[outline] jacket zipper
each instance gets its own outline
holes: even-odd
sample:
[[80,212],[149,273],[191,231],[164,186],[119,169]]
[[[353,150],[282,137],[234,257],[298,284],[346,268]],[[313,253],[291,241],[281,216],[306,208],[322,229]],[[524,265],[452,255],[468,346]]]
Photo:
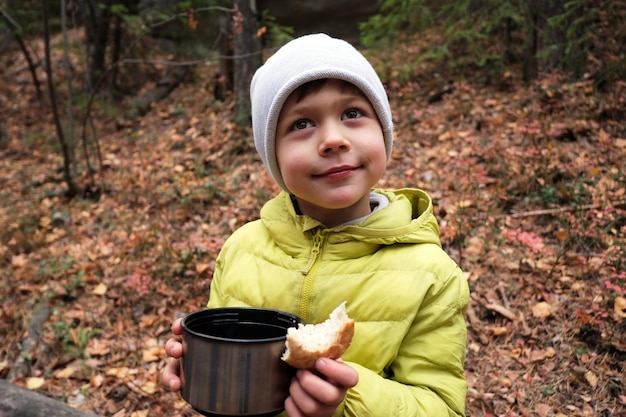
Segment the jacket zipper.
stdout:
[[303,275],[307,276],[311,270],[314,264],[317,261],[322,243],[321,231],[317,231],[313,238],[313,245],[311,250],[311,254],[307,265],[303,271],[302,270]]
[[308,313],[312,292],[314,280],[314,274],[311,273],[320,255],[323,239],[320,232],[319,229],[313,237],[313,247],[312,245],[309,261],[302,273],[304,277],[304,281],[301,294],[300,311],[299,316],[306,322],[309,320]]

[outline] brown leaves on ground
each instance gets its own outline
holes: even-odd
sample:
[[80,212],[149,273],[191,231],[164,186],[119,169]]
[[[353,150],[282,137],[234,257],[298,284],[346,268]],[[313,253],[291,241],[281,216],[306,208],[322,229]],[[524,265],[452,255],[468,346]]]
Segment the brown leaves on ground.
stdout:
[[[570,83],[558,73],[547,75],[525,88],[509,73],[502,75],[483,70],[491,87],[471,80],[438,84],[434,69],[423,62],[409,81],[400,83],[393,72],[385,76],[396,124],[396,145],[382,187],[420,187],[432,194],[445,248],[464,268],[473,294],[467,317],[469,336],[466,368],[469,416],[626,416],[626,267],[626,185],[624,168],[626,159],[626,83],[617,82],[608,93],[596,91],[590,78]],[[232,102],[214,102],[211,92],[214,67],[196,67],[195,82],[182,85],[141,119],[124,118],[124,102],[109,116],[103,106],[94,113],[104,167],[96,176],[101,198],[65,200],[48,103],[36,102],[21,57],[16,53],[12,71],[3,71],[0,101],[3,115],[0,148],[0,334],[4,346],[0,351],[0,376],[9,377],[18,355],[26,355],[28,374],[12,375],[13,381],[83,409],[109,416],[193,415],[178,394],[166,392],[158,383],[158,373],[167,360],[163,348],[173,318],[205,306],[216,255],[228,234],[245,222],[257,218],[261,204],[278,191],[254,153],[250,130],[238,128],[231,121]],[[44,302],[52,308],[36,348],[20,352],[34,310]],[[399,55],[372,55],[372,61],[400,62],[419,48],[419,41],[393,48]],[[87,175],[77,180],[88,185]]]

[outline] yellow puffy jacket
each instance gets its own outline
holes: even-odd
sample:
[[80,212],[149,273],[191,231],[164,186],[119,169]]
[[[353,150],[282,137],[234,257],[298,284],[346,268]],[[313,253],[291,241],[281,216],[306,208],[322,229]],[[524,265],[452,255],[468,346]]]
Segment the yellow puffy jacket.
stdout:
[[314,219],[296,213],[289,195],[283,191],[261,209],[261,219],[244,225],[229,238],[218,256],[208,307],[249,306],[277,309],[299,315],[306,323],[318,323],[327,319],[331,311],[346,300],[348,313],[355,321],[355,333],[352,344],[342,358],[359,372],[359,383],[349,390],[336,416],[408,417],[413,416],[464,416],[466,385],[463,368],[466,348],[466,327],[463,314],[469,300],[469,288],[461,270],[442,250],[430,197],[422,190],[405,189],[396,191],[373,190],[388,197],[390,204],[356,225],[326,228]]

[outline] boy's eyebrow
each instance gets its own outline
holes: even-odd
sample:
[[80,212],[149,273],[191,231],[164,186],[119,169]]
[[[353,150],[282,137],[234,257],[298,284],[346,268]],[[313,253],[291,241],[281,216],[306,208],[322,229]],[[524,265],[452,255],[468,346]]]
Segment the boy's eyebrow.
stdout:
[[331,81],[335,81],[340,83],[340,90],[342,93],[347,92],[352,92],[356,96],[361,96],[365,97],[365,93],[359,88],[351,82],[342,79],[328,78],[321,78],[323,79],[318,79],[307,82],[299,86],[291,93],[297,96],[296,101],[297,103],[309,95],[320,90]]
[[[358,91],[341,91],[339,95],[334,100],[342,105],[348,105],[356,100],[360,100],[364,103],[367,103],[371,106],[369,99],[363,94]],[[314,108],[318,105],[312,104],[307,104],[298,100],[292,104],[289,109],[289,113],[303,113],[307,112],[309,108]]]

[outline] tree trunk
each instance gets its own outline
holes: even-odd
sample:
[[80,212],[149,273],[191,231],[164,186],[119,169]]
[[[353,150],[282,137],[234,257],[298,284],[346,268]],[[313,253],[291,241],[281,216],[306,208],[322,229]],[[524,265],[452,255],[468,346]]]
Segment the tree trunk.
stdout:
[[527,24],[526,23],[527,32],[525,38],[525,43],[522,69],[523,67],[523,76],[524,82],[528,83],[534,79],[535,79],[538,73],[538,62],[537,55],[539,46],[539,42],[541,6],[543,4],[543,0],[530,0],[527,4],[526,8]]
[[232,25],[229,21],[221,31],[220,36],[220,54],[222,57],[219,62],[219,74],[216,78],[216,83],[214,95],[217,100],[224,101],[226,95],[226,91],[232,91],[234,71],[233,59],[230,58],[234,55],[233,38]]
[[77,187],[74,182],[72,175],[72,166],[71,153],[67,142],[65,138],[58,111],[51,64],[50,53],[49,19],[48,14],[48,0],[42,0],[42,14],[44,38],[45,58],[47,81],[53,117],[56,126],[57,136],[61,146],[64,161],[63,168],[64,178],[68,187],[67,196],[71,198],[77,195]]
[[117,90],[117,82],[118,68],[119,68],[117,64],[121,57],[122,45],[122,20],[120,16],[115,16],[114,21],[113,37],[112,58],[112,62],[113,68],[111,69],[111,73],[109,83],[109,88],[113,90]]
[[566,70],[578,75],[584,70],[588,48],[583,41],[582,25],[579,21],[576,27],[571,26],[583,16],[584,11],[582,3],[573,3],[568,8],[565,0],[555,0],[548,2],[541,0],[530,0],[526,5],[525,13],[527,18],[527,28],[523,70],[524,80],[527,82],[537,77],[539,72],[549,72],[553,70]]
[[[42,100],[42,93],[39,81],[36,74],[36,65],[31,56],[22,36],[20,26],[7,11],[2,11],[3,16],[14,29],[12,30],[7,27],[6,29],[17,42],[27,62],[36,90],[37,100]],[[14,1],[8,1],[8,10],[15,10],[17,6]],[[3,52],[0,49],[0,54]]]
[[235,105],[235,120],[238,125],[243,126],[248,126],[251,122],[250,100],[249,91],[251,78],[256,69],[261,65],[262,59],[260,51],[260,41],[257,35],[258,25],[256,6],[256,0],[234,0],[233,32],[234,46],[234,83]]
[[25,43],[20,34],[15,33],[13,35],[18,43],[23,53],[28,65],[35,87],[37,100],[42,100],[42,93],[40,85],[36,72],[36,66],[32,59]]
[[111,18],[111,14],[109,9],[111,1],[107,0],[103,2],[94,0],[88,0],[84,2],[78,2],[83,5],[82,18],[84,22],[86,38],[89,51],[89,76],[92,86],[96,84],[99,78],[105,73],[106,55],[106,51],[109,33],[109,25]]

